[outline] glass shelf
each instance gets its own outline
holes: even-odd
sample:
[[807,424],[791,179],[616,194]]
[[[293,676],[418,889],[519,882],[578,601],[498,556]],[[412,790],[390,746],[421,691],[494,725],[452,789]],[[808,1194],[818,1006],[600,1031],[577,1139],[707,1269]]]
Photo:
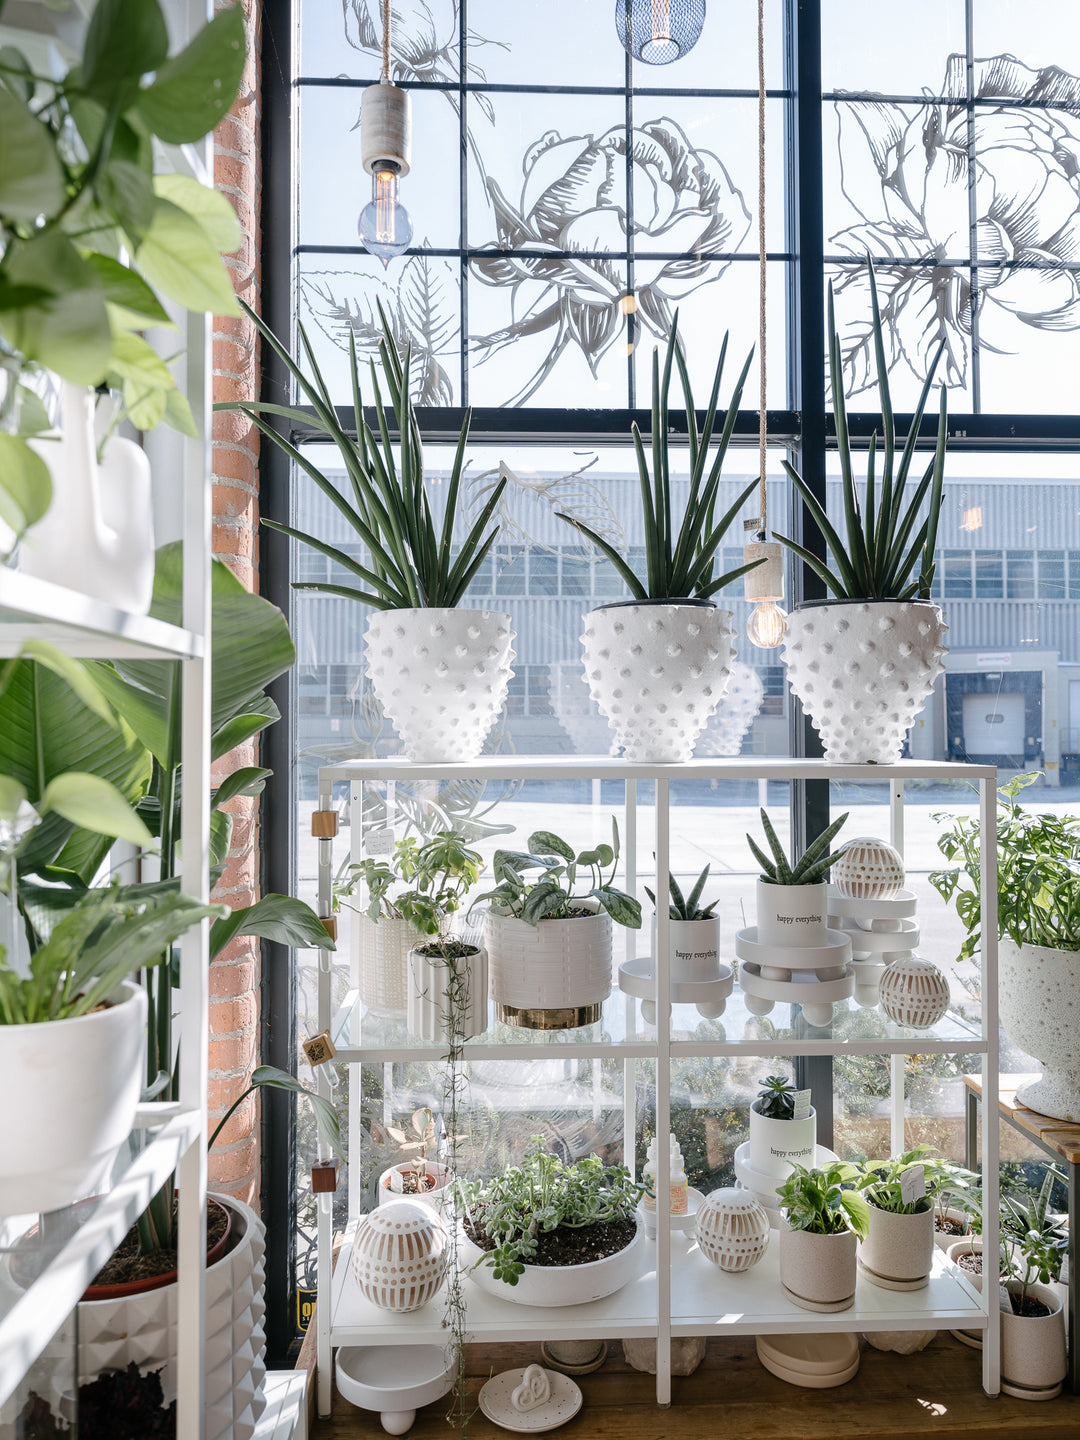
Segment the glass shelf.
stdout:
[[78,658],[154,658],[187,659],[200,657],[205,653],[201,636],[148,616],[131,614],[62,586],[0,566],[0,658],[15,655],[27,639],[43,640]]

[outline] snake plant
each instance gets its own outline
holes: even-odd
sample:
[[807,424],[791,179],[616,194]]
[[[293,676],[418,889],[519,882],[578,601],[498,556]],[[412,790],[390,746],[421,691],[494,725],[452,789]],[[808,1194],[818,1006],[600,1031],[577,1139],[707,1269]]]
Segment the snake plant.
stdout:
[[838,856],[833,853],[826,853],[829,844],[848,818],[848,811],[829,825],[807,848],[796,864],[789,864],[782,845],[763,807],[760,811],[762,824],[772,855],[772,860],[765,854],[750,835],[746,837],[752,852],[762,868],[761,879],[768,883],[788,886],[813,884],[823,880]]

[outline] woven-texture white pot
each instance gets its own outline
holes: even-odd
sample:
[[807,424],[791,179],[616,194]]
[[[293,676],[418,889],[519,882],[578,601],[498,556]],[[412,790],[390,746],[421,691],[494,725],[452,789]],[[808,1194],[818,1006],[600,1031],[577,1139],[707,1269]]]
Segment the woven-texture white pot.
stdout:
[[511,1286],[495,1277],[490,1265],[479,1263],[484,1253],[461,1229],[458,1238],[459,1262],[471,1280],[483,1289],[502,1299],[520,1304],[550,1307],[585,1303],[613,1294],[638,1276],[644,1264],[645,1236],[644,1224],[639,1214],[634,1239],[623,1250],[597,1261],[571,1266],[536,1266],[527,1264],[516,1286]]
[[947,1011],[950,997],[949,983],[943,972],[931,962],[915,957],[895,961],[883,971],[880,981],[880,996],[882,1007],[887,1015],[898,1024],[917,1029],[929,1028],[938,1022]]
[[[264,1261],[266,1228],[254,1210],[230,1195],[213,1196],[232,1212],[233,1234],[240,1236],[232,1250],[206,1269],[206,1379],[205,1440],[251,1440],[265,1405]],[[163,1398],[167,1405],[176,1397],[177,1314],[178,1288],[176,1283],[122,1298],[80,1303],[78,1310],[80,1383],[92,1380],[106,1369],[123,1368],[134,1361],[143,1373],[162,1367]]]
[[6,1105],[0,1149],[0,1217],[51,1211],[97,1191],[105,1181],[120,1147],[131,1131],[143,1079],[145,1038],[146,996],[140,987],[126,981],[115,993],[109,1007],[85,1016],[30,1024],[0,1026],[0,1072],[18,1092],[18,1102]]
[[807,1168],[814,1167],[816,1152],[816,1109],[812,1106],[808,1116],[800,1119],[777,1119],[761,1115],[757,1109],[758,1101],[754,1100],[750,1107],[749,1122],[750,1165],[757,1174],[784,1180],[791,1174],[793,1164],[799,1164]]
[[362,1294],[379,1308],[397,1312],[411,1312],[426,1304],[441,1288],[449,1259],[448,1238],[442,1219],[434,1210],[411,1199],[400,1199],[361,1216],[352,1246],[352,1274]]
[[405,920],[385,917],[376,922],[360,914],[357,918],[361,963],[361,998],[370,1013],[376,1016],[391,1018],[403,1017],[407,1010],[408,984],[408,952],[418,941],[418,933],[413,925]]
[[859,1242],[858,1258],[867,1279],[876,1284],[889,1281],[902,1283],[912,1288],[928,1284],[935,1246],[934,1211],[929,1201],[925,1210],[911,1214],[895,1213],[880,1208],[869,1202],[869,1230],[866,1240]]
[[644,763],[679,763],[690,759],[698,737],[726,690],[733,650],[732,612],[710,606],[670,603],[605,606],[587,613],[582,638],[586,678],[593,699],[610,724],[627,760]]
[[431,762],[465,762],[478,758],[487,735],[505,703],[511,669],[513,632],[508,614],[485,610],[434,608],[374,611],[366,619],[365,660],[371,687],[402,741],[408,760]]
[[696,1218],[696,1236],[701,1253],[724,1272],[738,1273],[752,1268],[765,1254],[770,1239],[770,1222],[765,1210],[749,1191],[731,1188],[723,1188],[711,1192],[699,1209]]
[[1030,945],[1019,946],[1006,936],[999,941],[999,1002],[1001,1023],[1010,1040],[1028,1054],[1034,1056],[1044,1066],[1043,1078],[1017,1088],[1017,1098],[1025,1105],[1043,1115],[1073,1123],[1080,1123],[1080,1028],[1078,1024],[1076,999],[1080,982],[1080,952]]
[[463,1003],[459,1017],[461,1038],[471,1038],[484,1032],[487,1024],[488,965],[486,949],[480,948],[476,953],[458,958],[451,964],[438,957],[427,956],[414,949],[408,953],[409,978],[407,1012],[407,1029],[409,1034],[428,1042],[446,1042],[449,1036],[453,992],[456,984],[461,983]]
[[894,763],[900,758],[902,743],[943,670],[945,623],[940,609],[930,601],[880,601],[802,605],[787,618],[787,644],[783,654],[790,684],[822,738],[826,759],[843,763]]
[[554,1011],[601,1005],[611,992],[612,940],[612,919],[604,912],[567,919],[542,919],[534,926],[512,916],[491,912],[487,915],[486,932],[491,997],[499,1005],[519,1011]]
[[781,1281],[790,1299],[802,1308],[814,1310],[840,1310],[848,1308],[854,1303],[857,1276],[856,1239],[854,1232],[846,1230],[837,1234],[825,1235],[790,1229],[785,1223],[780,1226],[779,1264]]

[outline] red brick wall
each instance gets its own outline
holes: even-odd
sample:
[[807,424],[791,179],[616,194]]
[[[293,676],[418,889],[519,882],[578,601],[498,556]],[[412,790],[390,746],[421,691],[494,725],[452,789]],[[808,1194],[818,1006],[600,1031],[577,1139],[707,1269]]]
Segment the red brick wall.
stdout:
[[[215,133],[215,184],[231,198],[243,230],[243,244],[235,256],[226,257],[238,295],[257,309],[260,288],[259,57],[261,16],[259,0],[242,0],[248,20],[248,61],[238,101]],[[211,1128],[245,1087],[258,1060],[259,941],[243,938],[230,945],[212,965],[210,980],[209,1111]],[[213,420],[214,551],[249,589],[258,589],[258,431],[238,412],[215,412]],[[258,1110],[253,1096],[233,1116],[209,1156],[210,1185],[257,1204],[259,1172]],[[217,317],[213,325],[213,401],[257,399],[258,336],[249,320]],[[226,806],[234,818],[229,864],[212,897],[239,908],[258,898],[259,817],[257,800],[242,797]],[[237,768],[258,763],[256,741],[238,748],[215,765],[214,781]]]

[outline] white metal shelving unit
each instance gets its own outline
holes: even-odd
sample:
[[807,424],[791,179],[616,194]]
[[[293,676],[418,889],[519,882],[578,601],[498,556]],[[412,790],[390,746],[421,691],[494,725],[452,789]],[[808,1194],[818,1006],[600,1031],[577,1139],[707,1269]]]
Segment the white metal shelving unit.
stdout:
[[[675,1038],[682,1006],[657,1005],[655,1027],[644,1024],[638,1001],[616,990],[598,1025],[554,1036],[497,1025],[465,1044],[465,1061],[612,1058],[624,1061],[623,1136],[634,1136],[638,1062],[655,1061],[657,1131],[663,1133],[670,1115],[670,1064],[679,1058],[859,1053],[889,1054],[892,1062],[892,1150],[904,1148],[904,1055],[962,1051],[980,1055],[984,1086],[997,1084],[996,831],[996,772],[993,767],[910,760],[891,766],[833,764],[828,761],[747,757],[647,766],[603,757],[486,756],[468,764],[425,764],[389,759],[323,766],[319,772],[319,811],[334,809],[334,786],[349,785],[351,859],[364,857],[363,792],[369,784],[385,788],[387,828],[393,828],[394,787],[418,782],[607,780],[622,782],[625,803],[622,850],[627,890],[637,885],[638,785],[655,785],[653,849],[658,876],[668,872],[672,826],[679,822],[669,796],[672,781],[805,780],[888,782],[892,840],[902,851],[904,782],[965,779],[977,788],[985,861],[982,875],[984,918],[981,1024],[977,1028],[951,1012],[930,1031],[904,1030],[878,1011],[859,1011],[851,1001],[838,1008],[830,1028],[809,1028],[793,1006],[791,1024],[766,1039],[735,989],[720,1026],[694,1018],[695,1039]],[[983,1388],[991,1395],[1000,1389],[995,1276],[989,1275],[982,1296],[938,1253],[929,1288],[911,1293],[886,1291],[859,1279],[854,1308],[832,1316],[804,1311],[784,1299],[774,1243],[761,1263],[745,1275],[726,1276],[702,1258],[694,1242],[661,1222],[639,1279],[603,1301],[552,1309],[520,1306],[471,1285],[465,1289],[470,1339],[537,1341],[546,1338],[657,1337],[657,1404],[671,1403],[669,1340],[674,1335],[964,1328],[983,1329]],[[345,1262],[331,1278],[332,1220],[320,1212],[317,1328],[320,1414],[329,1413],[332,1350],[336,1346],[385,1343],[426,1344],[447,1339],[438,1300],[407,1316],[380,1311],[361,1296]],[[358,990],[358,927],[353,927],[352,992],[333,1010],[329,966],[319,965],[318,1024],[333,1035],[338,1059],[351,1064],[440,1060],[440,1046],[420,1043],[400,1023],[366,1016]],[[996,1128],[987,1126],[983,1142],[984,1202],[989,1228],[996,1222],[998,1158]],[[319,839],[319,913],[330,915],[334,869],[332,839]],[[657,994],[669,991],[668,913],[664,905],[657,912]],[[668,1192],[667,1152],[660,1146],[657,1188],[663,1206]],[[358,1186],[350,1194],[350,1236],[359,1210]],[[351,1113],[350,1143],[362,1140],[358,1117]],[[632,1140],[625,1157],[633,1169]]]

